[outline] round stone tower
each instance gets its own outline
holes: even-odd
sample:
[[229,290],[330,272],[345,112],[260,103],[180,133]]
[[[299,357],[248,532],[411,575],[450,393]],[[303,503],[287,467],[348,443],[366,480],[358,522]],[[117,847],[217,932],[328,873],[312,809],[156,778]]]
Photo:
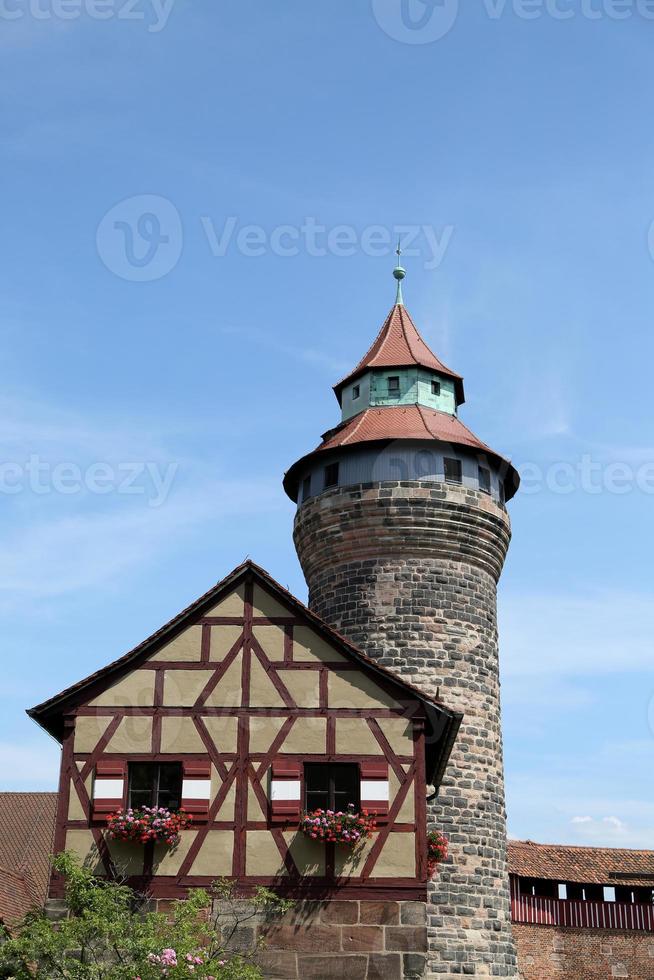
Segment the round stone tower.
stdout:
[[285,490],[298,504],[293,540],[310,590],[310,608],[373,658],[433,695],[438,691],[446,705],[465,714],[440,791],[427,804],[430,825],[448,834],[452,861],[440,868],[428,895],[429,964],[426,976],[459,978],[463,975],[517,977],[516,954],[511,931],[499,682],[496,591],[510,539],[510,523],[505,504],[516,492],[519,480],[513,466],[479,440],[457,417],[464,398],[463,379],[444,365],[424,343],[402,301],[401,284],[405,271],[397,266],[398,298],[374,343],[352,373],[334,387],[343,414],[340,424],[326,433],[320,445],[293,465],[285,477]]

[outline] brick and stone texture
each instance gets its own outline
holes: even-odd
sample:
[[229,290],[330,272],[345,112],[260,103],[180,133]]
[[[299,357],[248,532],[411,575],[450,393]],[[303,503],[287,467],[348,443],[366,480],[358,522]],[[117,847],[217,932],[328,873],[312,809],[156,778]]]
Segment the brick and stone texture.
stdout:
[[523,980],[613,980],[617,978],[630,978],[634,980],[654,980],[654,937],[653,933],[565,928],[520,924],[514,924],[513,929],[518,951],[519,966]]
[[234,930],[230,922],[234,909],[215,908],[215,913],[229,950],[250,953],[261,947],[256,957],[265,977],[278,980],[417,980],[424,975],[427,946],[425,903],[410,902],[334,900],[322,902],[302,901],[284,916],[267,919],[264,913],[251,914]]
[[311,608],[369,655],[434,696],[438,690],[445,702],[465,715],[437,801],[429,805],[429,822],[449,835],[451,858],[430,886],[428,910],[429,958],[426,975],[435,977],[486,976],[517,977],[516,952],[511,930],[506,848],[506,826],[499,687],[496,588],[510,540],[510,523],[506,510],[484,494],[458,486],[429,482],[385,482],[334,489],[308,500],[298,509],[293,536],[309,588]]

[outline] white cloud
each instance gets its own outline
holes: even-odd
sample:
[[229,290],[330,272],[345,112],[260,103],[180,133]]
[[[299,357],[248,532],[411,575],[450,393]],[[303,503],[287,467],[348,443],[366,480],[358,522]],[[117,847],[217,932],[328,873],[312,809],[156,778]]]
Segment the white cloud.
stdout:
[[592,822],[592,817],[588,816],[574,816],[571,821],[572,824],[584,824]]

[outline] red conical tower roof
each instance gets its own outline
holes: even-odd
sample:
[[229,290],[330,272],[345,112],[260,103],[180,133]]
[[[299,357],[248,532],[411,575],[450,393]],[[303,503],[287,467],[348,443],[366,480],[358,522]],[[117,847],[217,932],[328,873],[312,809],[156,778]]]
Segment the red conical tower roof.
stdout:
[[419,366],[434,370],[454,381],[457,406],[465,401],[462,377],[450,369],[434,354],[421,337],[409,313],[401,303],[396,303],[391,310],[373,344],[354,370],[333,387],[340,404],[343,388],[368,369],[377,368],[397,368],[411,366]]

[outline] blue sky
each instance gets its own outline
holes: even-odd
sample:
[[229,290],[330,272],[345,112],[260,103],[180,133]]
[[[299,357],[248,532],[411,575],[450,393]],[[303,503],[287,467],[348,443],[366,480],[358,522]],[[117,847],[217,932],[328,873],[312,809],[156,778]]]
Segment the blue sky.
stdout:
[[0,428],[0,605],[6,672],[0,695],[0,759],[4,789],[55,787],[57,749],[22,711],[125,652],[249,555],[303,599],[307,595],[291,541],[293,509],[281,490],[281,473],[338,419],[331,386],[363,353],[393,302],[392,240],[401,227],[415,254],[407,255],[406,303],[429,344],[467,380],[463,421],[523,471],[526,487],[510,505],[515,536],[499,593],[509,822],[511,835],[549,841],[652,847],[654,735],[652,544],[654,465],[651,400],[654,184],[651,112],[653,22],[645,2],[569,2],[366,0],[320,4],[167,0],[3,0],[0,11],[3,213]]

